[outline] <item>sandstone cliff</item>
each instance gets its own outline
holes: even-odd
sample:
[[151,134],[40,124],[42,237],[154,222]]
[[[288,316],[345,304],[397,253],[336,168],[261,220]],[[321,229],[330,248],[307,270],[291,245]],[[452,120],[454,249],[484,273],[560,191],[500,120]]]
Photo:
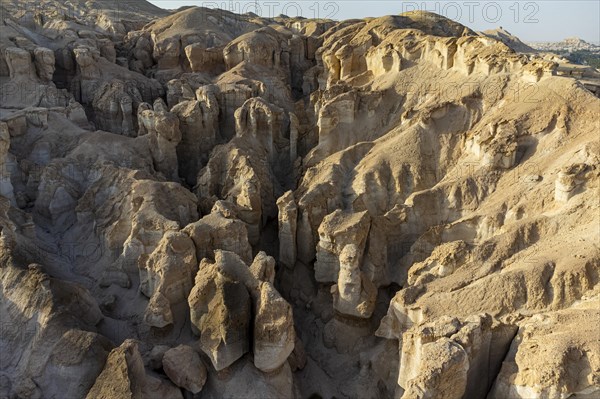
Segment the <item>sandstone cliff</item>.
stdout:
[[14,398],[352,397],[369,398],[595,398],[600,394],[599,287],[600,276],[599,225],[600,152],[596,125],[599,100],[576,80],[556,74],[556,64],[531,54],[518,54],[491,34],[486,37],[442,16],[422,12],[341,22],[284,17],[269,18],[196,7],[167,12],[142,1],[115,11],[113,2],[94,1],[46,2],[32,11],[23,1],[3,2],[0,40],[0,396]]

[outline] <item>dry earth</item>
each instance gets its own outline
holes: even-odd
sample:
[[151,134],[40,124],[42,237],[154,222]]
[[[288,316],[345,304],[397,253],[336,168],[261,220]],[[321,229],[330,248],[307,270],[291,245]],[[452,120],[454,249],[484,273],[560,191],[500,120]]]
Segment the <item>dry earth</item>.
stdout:
[[545,58],[516,53],[489,32],[487,37],[435,14],[417,12],[365,20],[335,21],[280,17],[270,19],[193,7],[169,13],[140,0],[134,3],[105,1],[2,1],[0,32],[0,398],[388,398],[590,399],[600,397],[600,185],[599,100],[577,80],[557,74],[557,64]]

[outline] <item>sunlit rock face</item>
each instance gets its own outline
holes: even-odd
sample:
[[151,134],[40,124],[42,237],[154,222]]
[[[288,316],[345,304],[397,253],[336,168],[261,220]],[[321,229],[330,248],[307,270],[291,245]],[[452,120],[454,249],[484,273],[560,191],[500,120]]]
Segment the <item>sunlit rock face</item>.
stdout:
[[[597,244],[600,149],[595,128],[600,100],[573,77],[557,75],[556,57],[519,53],[519,40],[502,30],[479,33],[437,14],[416,11],[393,16],[342,21],[281,16],[270,18],[199,7],[165,11],[145,2],[76,2],[9,0],[1,4],[0,53],[0,397],[15,398],[331,398],[596,398],[599,393],[600,348],[598,344],[600,260]],[[599,73],[586,69],[585,78],[594,79]]]

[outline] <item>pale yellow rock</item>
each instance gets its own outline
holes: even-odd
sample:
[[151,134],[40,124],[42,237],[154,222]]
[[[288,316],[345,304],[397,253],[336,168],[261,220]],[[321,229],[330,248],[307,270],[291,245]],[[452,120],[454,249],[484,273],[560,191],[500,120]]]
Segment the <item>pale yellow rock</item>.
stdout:
[[243,261],[250,262],[252,258],[252,250],[248,242],[248,235],[246,226],[233,215],[221,213],[217,202],[213,212],[199,220],[185,227],[184,232],[193,240],[196,250],[196,259],[199,261],[205,258],[214,258],[216,249],[234,252],[239,255]]
[[177,152],[180,174],[185,177],[187,182],[193,187],[196,183],[196,179],[199,171],[208,161],[210,153],[216,144],[218,129],[219,108],[215,97],[212,93],[207,95],[205,99],[186,101],[181,102],[174,106],[171,110],[179,119],[179,123],[182,136],[181,141],[177,147]]
[[279,253],[279,259],[286,267],[291,268],[295,267],[297,253],[296,241],[298,212],[292,191],[288,191],[281,197],[277,201],[278,211],[279,241],[280,248]]
[[404,397],[415,397],[484,397],[489,391],[501,365],[508,347],[515,334],[516,327],[504,324],[493,319],[488,315],[471,316],[463,321],[446,317],[413,328],[404,333],[402,340],[398,384],[405,389]]
[[[167,107],[162,99],[157,99],[154,104],[153,109],[147,105],[141,104],[141,113],[138,108],[138,123],[140,127],[139,135],[149,134],[152,155],[156,169],[170,179],[174,180],[178,180],[178,164],[176,147],[182,141],[182,134],[180,130],[180,121],[177,115],[167,111]],[[127,112],[123,111],[123,115],[128,115],[132,112]]]
[[348,213],[338,210],[324,218],[319,228],[319,242],[317,248],[317,260],[315,264],[315,276],[317,281],[326,282],[337,282],[340,269],[340,256],[344,248],[348,244],[353,244],[355,248],[354,260],[360,269],[362,262],[362,258],[370,225],[369,217],[367,212],[353,213]]
[[225,61],[223,55],[223,51],[219,48],[206,48],[200,43],[194,43],[185,47],[185,53],[190,64],[192,71],[197,72],[206,72],[213,73],[217,72],[221,69]]
[[333,301],[334,308],[339,312],[347,315],[364,318],[370,318],[374,309],[377,296],[377,290],[375,286],[360,269],[360,253],[355,244],[347,244],[343,248],[339,256],[339,263],[340,267],[338,277],[337,284],[332,287]]
[[[559,56],[531,52],[503,28],[482,34],[427,10],[344,21],[327,20],[336,3],[319,10],[307,4],[269,4],[269,10],[252,10],[257,4],[240,5],[235,11],[189,6],[166,12],[146,2],[4,0],[0,8],[0,310],[2,314],[0,397],[104,397],[177,398],[197,394],[205,398],[237,397],[484,398],[596,398],[600,349],[595,335],[600,256],[594,242],[599,226],[600,149],[594,129],[598,112],[598,70],[566,64]],[[164,371],[177,386],[160,375]]]
[[260,286],[260,294],[256,300],[255,309],[253,353],[255,366],[260,370],[266,372],[270,372],[279,368],[287,359],[294,349],[295,343],[295,335],[291,305],[284,300],[270,282],[263,282]]
[[169,382],[146,374],[141,356],[138,349],[138,344],[133,340],[127,340],[117,348],[113,349],[109,355],[104,368],[96,380],[86,397],[90,399],[95,398],[101,398],[105,399],[117,397],[130,398],[134,399],[139,398],[172,398],[174,399],[183,397],[179,389]]
[[107,338],[97,333],[96,326],[104,318],[96,302],[87,290],[79,285],[48,276],[40,264],[31,264],[22,269],[13,255],[18,255],[17,240],[24,244],[16,233],[11,239],[7,235],[7,215],[2,211],[0,218],[2,229],[0,244],[3,267],[0,273],[2,288],[0,307],[2,314],[2,338],[0,345],[5,363],[4,374],[12,379],[12,384],[3,384],[3,392],[13,395],[24,395],[32,397],[57,396],[62,394],[77,397],[85,397],[100,372],[113,345]]
[[158,303],[162,303],[166,301],[167,307],[186,300],[192,287],[197,270],[196,249],[192,240],[189,236],[181,232],[166,232],[156,248],[150,255],[140,257],[138,264],[140,271],[140,291],[153,300],[155,295],[160,294],[161,298]]
[[260,238],[264,220],[269,216],[276,216],[275,194],[268,160],[267,149],[249,136],[237,137],[225,145],[218,146],[213,150],[213,154],[207,165],[199,172],[195,191],[201,200],[201,205],[208,213],[217,199],[221,198],[231,203],[238,218],[246,224],[250,245],[256,245]]
[[164,355],[162,362],[164,371],[174,384],[195,394],[199,393],[202,389],[206,381],[207,375],[206,367],[195,350],[189,346],[183,345],[179,345],[178,347],[167,350]]
[[272,284],[274,283],[275,275],[276,275],[275,268],[275,259],[262,251],[257,254],[252,263],[249,267],[252,274],[256,280],[268,282]]
[[586,178],[590,173],[592,168],[585,164],[576,164],[564,168],[559,173],[556,179],[555,186],[555,200],[558,202],[567,202],[573,195],[577,194],[581,187],[587,179]]
[[200,335],[200,348],[211,360],[213,367],[217,370],[221,370],[231,365],[249,350],[251,301],[246,287],[241,283],[222,273],[220,269],[223,265],[218,264],[224,260],[218,258],[214,264],[206,259],[202,261],[194,286],[188,299],[190,310],[191,321],[195,329]]
[[419,373],[417,377],[410,380],[406,383],[403,399],[414,398],[422,398],[424,399],[441,397],[455,399],[462,398],[465,393],[466,387],[466,377],[468,366],[468,360],[467,355],[463,348],[445,337],[435,342],[423,345],[421,355],[424,360],[419,366]]
[[144,313],[144,322],[150,326],[160,328],[162,328],[173,324],[173,315],[171,309],[171,305],[168,299],[159,291],[153,294]]
[[504,361],[493,388],[490,393],[491,398],[515,397],[520,398],[558,398],[568,396],[592,398],[599,394],[599,372],[600,367],[598,353],[600,343],[597,338],[599,300],[597,295],[585,299],[570,308],[536,315],[520,324],[518,332]]
[[37,74],[42,81],[47,82],[51,82],[55,71],[55,59],[54,52],[47,48],[38,47],[34,51],[34,60]]
[[287,42],[279,38],[276,31],[271,28],[263,28],[241,36],[230,43],[223,49],[223,55],[227,68],[230,69],[242,62],[270,67],[277,68],[289,61],[287,50]]
[[5,50],[4,55],[8,66],[11,79],[19,80],[22,79],[34,78],[36,74],[35,68],[32,62],[31,54],[26,50],[16,47],[10,47]]
[[[200,332],[200,347],[210,358],[215,368],[221,370],[230,366],[252,347],[255,367],[265,372],[271,372],[280,368],[294,349],[295,337],[292,310],[290,304],[282,298],[272,283],[274,275],[274,260],[263,253],[259,253],[249,268],[238,255],[232,252],[216,250],[214,263],[206,259],[202,261],[195,283],[188,299],[194,331]],[[252,305],[253,325],[249,324]],[[253,328],[252,343],[249,328]]]

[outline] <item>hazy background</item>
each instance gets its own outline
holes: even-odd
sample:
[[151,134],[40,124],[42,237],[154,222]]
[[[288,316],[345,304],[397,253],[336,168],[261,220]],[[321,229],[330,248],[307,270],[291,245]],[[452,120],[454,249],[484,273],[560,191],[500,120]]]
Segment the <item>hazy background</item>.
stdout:
[[289,16],[300,15],[307,18],[326,17],[338,20],[395,14],[416,9],[432,11],[457,21],[475,30],[495,29],[501,26],[525,41],[559,41],[567,37],[577,36],[589,42],[600,44],[600,0],[585,0],[501,1],[430,1],[368,0],[316,1],[312,0],[298,1],[272,1],[268,0],[252,1],[243,0],[239,1],[221,0],[209,1],[187,0],[149,0],[161,8],[176,9],[183,6],[201,6],[224,9],[236,12],[253,12],[265,17],[271,17],[283,13]]

